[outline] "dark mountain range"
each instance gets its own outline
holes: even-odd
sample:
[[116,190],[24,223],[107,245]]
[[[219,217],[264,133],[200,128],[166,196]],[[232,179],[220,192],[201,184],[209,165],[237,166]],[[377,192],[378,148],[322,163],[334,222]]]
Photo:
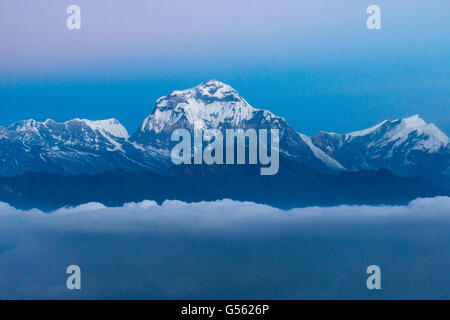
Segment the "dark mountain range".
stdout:
[[270,205],[285,209],[295,207],[319,205],[324,206],[343,204],[404,204],[418,197],[429,197],[441,195],[450,195],[449,191],[435,187],[419,178],[406,178],[400,177],[384,169],[376,170],[363,170],[356,172],[346,172],[336,175],[325,175],[285,158],[281,158],[279,174],[271,176],[260,176],[258,165],[246,165],[220,166],[216,165],[180,166],[176,172],[169,175],[163,175],[151,172],[136,172],[120,170],[106,172],[94,175],[83,174],[66,176],[58,174],[29,172],[19,176],[0,178],[0,200],[22,209],[27,209],[37,207],[44,210],[51,210],[68,205],[72,206],[90,202],[99,202],[109,206],[120,206],[128,202],[137,202],[150,199],[160,203],[166,200],[178,200],[187,202],[210,201],[227,198],[243,201],[251,201]]

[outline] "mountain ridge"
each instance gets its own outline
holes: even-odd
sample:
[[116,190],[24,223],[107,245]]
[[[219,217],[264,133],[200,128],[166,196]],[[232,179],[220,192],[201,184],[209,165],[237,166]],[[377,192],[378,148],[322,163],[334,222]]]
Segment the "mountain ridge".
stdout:
[[0,177],[0,201],[6,202],[17,208],[26,210],[36,208],[46,211],[51,211],[62,207],[78,205],[91,202],[98,202],[108,206],[121,206],[126,203],[153,200],[160,204],[166,200],[177,200],[189,202],[211,201],[229,199],[265,204],[284,209],[290,209],[295,207],[349,205],[403,205],[419,197],[450,196],[450,191],[437,188],[418,178],[404,178],[397,176],[385,169],[376,171],[366,170],[355,172],[344,172],[338,175],[323,175],[285,158],[281,163],[280,175],[268,176],[260,176],[256,167],[248,165],[220,167],[214,165],[182,166],[176,174],[164,175],[148,171],[142,172],[134,172],[121,169],[91,175],[83,174],[65,176],[53,173],[29,172],[13,177]]
[[65,174],[94,173],[118,169],[161,172],[175,169],[170,160],[170,134],[174,129],[183,128],[190,130],[229,129],[279,129],[281,155],[318,172],[326,174],[337,174],[348,171],[387,169],[402,176],[409,177],[418,176],[441,187],[450,188],[450,150],[448,137],[433,124],[428,124],[417,115],[404,119],[386,120],[370,128],[345,134],[331,133],[323,131],[311,137],[298,132],[282,117],[277,116],[268,110],[253,108],[233,87],[216,80],[210,80],[190,89],[174,91],[157,99],[153,112],[144,119],[139,129],[131,135],[119,121],[114,118],[103,120],[74,119],[59,123],[50,119],[40,122],[31,119],[14,123],[6,127],[0,127],[0,160],[3,164],[0,168],[0,176],[17,175],[30,170]]
[[314,144],[333,158],[337,160],[350,170],[355,171],[364,169],[368,170],[381,168],[385,168],[403,176],[418,176],[439,186],[446,187],[450,186],[450,145],[449,138],[433,124],[428,124],[416,114],[408,118],[384,121],[371,128],[344,134],[321,132],[311,138]]

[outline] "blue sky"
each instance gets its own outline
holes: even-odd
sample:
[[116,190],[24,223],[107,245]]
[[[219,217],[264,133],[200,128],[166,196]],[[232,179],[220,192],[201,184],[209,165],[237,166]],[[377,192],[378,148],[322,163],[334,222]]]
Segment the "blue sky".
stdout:
[[[450,134],[450,78],[450,45],[449,39],[450,22],[446,14],[450,8],[450,3],[445,0],[387,1],[383,0],[301,1],[245,1],[229,0],[225,2],[200,0],[195,1],[169,0],[165,1],[49,0],[34,1],[2,0],[0,6],[0,106],[2,110],[1,125],[28,118],[62,121],[77,117],[95,119],[117,117],[132,133],[153,109],[155,99],[173,90],[192,87],[201,82],[213,78],[229,83],[255,107],[266,108],[286,118],[297,130],[307,134],[314,134],[321,130],[347,132],[368,127],[383,120],[409,116],[417,113],[428,122],[433,122],[445,132]],[[71,4],[80,5],[82,12],[82,30],[70,31],[65,28],[66,8]],[[379,4],[382,15],[382,30],[370,31],[366,28],[366,8],[372,4]]]

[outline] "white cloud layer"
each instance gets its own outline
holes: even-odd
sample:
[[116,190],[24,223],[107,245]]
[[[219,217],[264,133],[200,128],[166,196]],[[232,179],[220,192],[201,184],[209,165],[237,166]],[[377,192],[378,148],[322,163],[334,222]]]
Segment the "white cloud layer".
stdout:
[[[254,203],[226,200],[188,204],[178,201],[167,201],[160,205],[152,201],[126,204],[122,207],[110,208],[98,203],[91,203],[44,213],[36,209],[25,211],[18,210],[4,203],[0,203],[0,298],[279,298],[450,298],[450,277],[448,273],[450,265],[450,197],[416,199],[405,206],[348,206],[300,208],[285,211]],[[375,295],[365,288],[365,269],[370,263],[382,266],[384,287],[381,294]],[[76,292],[65,289],[65,268],[71,264],[79,264],[83,273],[83,290]]]

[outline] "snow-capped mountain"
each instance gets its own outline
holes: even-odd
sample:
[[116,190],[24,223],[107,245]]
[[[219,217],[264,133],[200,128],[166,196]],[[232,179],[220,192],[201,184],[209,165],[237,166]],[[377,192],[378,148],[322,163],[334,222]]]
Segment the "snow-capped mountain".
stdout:
[[391,121],[385,121],[371,128],[346,134],[341,134],[322,132],[312,137],[312,142],[319,148],[338,161],[349,170],[354,171],[365,169],[375,169],[386,168],[400,175],[412,177],[417,176],[439,185],[448,187],[450,180],[450,147],[449,138],[433,124],[428,124],[417,115],[408,118]]
[[322,174],[333,174],[349,171],[387,169],[399,175],[410,177],[421,177],[437,185],[450,189],[450,151],[449,138],[433,124],[428,124],[417,116],[393,121],[385,121],[369,129],[345,134],[322,132],[312,137],[296,132],[284,118],[275,115],[267,110],[254,108],[230,86],[216,80],[210,80],[190,89],[173,92],[158,99],[153,111],[143,122],[139,130],[130,136],[125,128],[115,119],[95,121],[83,119],[74,119],[60,124],[51,120],[40,122],[32,120],[22,121],[0,129],[0,176],[10,176],[29,171],[52,172],[65,174],[96,173],[118,169],[137,171],[151,171],[159,173],[170,171],[174,166],[170,160],[171,136],[174,129],[183,128],[190,130],[227,129],[278,129],[280,136],[280,156]]
[[115,119],[92,121],[84,119],[75,119],[62,123],[57,123],[50,119],[43,122],[38,122],[34,120],[28,120],[15,123],[6,128],[0,127],[0,175],[9,176],[22,173],[26,171],[41,171],[67,174],[88,173],[96,173],[113,169],[146,170],[154,168],[156,164],[160,164],[164,162],[159,154],[154,152],[150,149],[145,149],[130,142],[127,130]]
[[221,129],[278,129],[280,134],[280,150],[283,155],[296,160],[310,167],[327,173],[345,170],[342,165],[327,154],[312,144],[310,138],[295,131],[284,118],[275,115],[267,110],[254,108],[230,86],[216,80],[212,80],[203,83],[193,88],[181,91],[174,91],[168,95],[158,99],[153,113],[144,120],[139,131],[133,136],[132,140],[145,146],[166,150],[171,146],[170,137],[174,129],[183,128],[191,131],[198,130]]

